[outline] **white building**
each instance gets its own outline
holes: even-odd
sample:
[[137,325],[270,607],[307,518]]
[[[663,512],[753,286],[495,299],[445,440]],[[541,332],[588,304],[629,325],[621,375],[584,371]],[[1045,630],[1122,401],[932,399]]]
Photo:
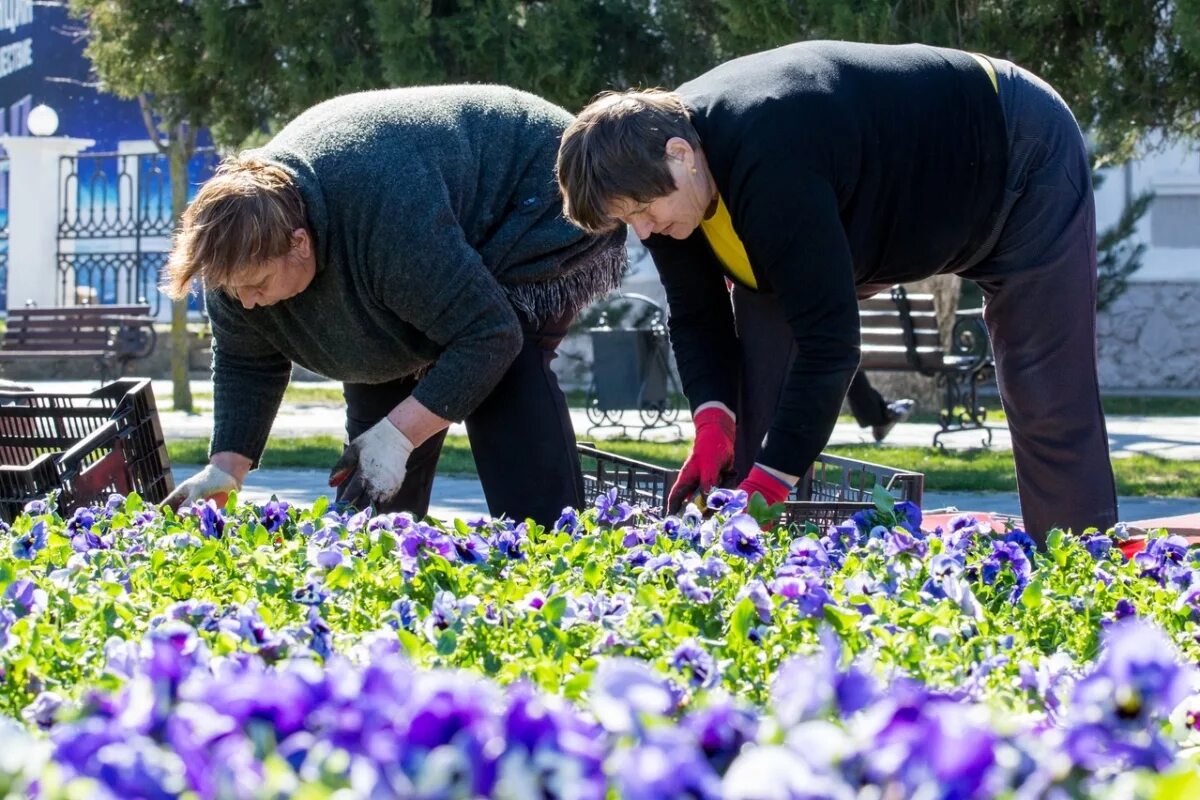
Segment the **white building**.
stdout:
[[1126,390],[1200,390],[1200,188],[1200,147],[1177,145],[1108,172],[1096,196],[1098,228],[1102,230],[1115,222],[1129,199],[1146,190],[1154,192],[1154,198],[1134,237],[1147,245],[1140,270],[1130,276],[1128,290],[1099,318],[1098,330],[1101,387],[1107,392]]

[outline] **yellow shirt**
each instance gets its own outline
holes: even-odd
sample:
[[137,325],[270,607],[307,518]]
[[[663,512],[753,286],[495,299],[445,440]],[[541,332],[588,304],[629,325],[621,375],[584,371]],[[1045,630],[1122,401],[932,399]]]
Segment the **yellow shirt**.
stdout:
[[990,60],[986,57],[977,53],[970,53],[984,69],[986,71],[995,90],[998,95],[998,80],[993,66]]
[[712,217],[701,221],[701,229],[718,259],[729,273],[739,282],[751,288],[757,288],[757,284],[744,246],[733,227],[731,217],[723,200],[718,193],[717,200],[717,208]]

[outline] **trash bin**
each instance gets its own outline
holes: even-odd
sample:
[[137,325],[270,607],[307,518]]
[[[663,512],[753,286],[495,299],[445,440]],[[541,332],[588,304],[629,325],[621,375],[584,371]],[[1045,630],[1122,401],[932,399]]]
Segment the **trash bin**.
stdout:
[[[670,366],[670,349],[663,308],[649,298],[634,294],[621,294],[605,302],[611,307],[602,313],[599,324],[588,330],[593,348],[592,381],[588,394],[587,411],[593,427],[622,426],[623,411],[638,411],[644,429],[671,425],[677,417],[679,389]],[[628,315],[613,314],[618,303],[626,310],[632,305],[640,305],[642,313],[629,322]]]

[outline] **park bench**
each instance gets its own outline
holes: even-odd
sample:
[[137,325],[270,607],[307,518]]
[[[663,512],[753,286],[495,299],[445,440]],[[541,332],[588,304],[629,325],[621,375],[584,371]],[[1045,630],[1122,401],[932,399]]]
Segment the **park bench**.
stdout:
[[941,436],[962,431],[982,431],[986,434],[985,445],[991,445],[992,431],[985,423],[986,411],[978,405],[978,385],[992,376],[993,359],[990,344],[980,309],[959,310],[954,321],[948,350],[943,346],[932,294],[909,294],[903,287],[894,286],[890,290],[860,301],[860,318],[862,338],[861,370],[913,372],[934,378],[942,396],[939,418],[940,429],[934,434],[933,444],[941,447]]
[[150,355],[156,346],[156,337],[149,305],[92,305],[16,308],[7,310],[7,326],[0,343],[0,365],[21,360],[54,359],[93,360],[98,367],[102,383],[122,375],[129,361]]

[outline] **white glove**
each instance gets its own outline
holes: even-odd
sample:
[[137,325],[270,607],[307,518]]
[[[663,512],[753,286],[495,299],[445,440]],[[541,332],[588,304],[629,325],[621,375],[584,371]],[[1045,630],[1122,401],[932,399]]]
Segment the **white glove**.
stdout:
[[233,476],[213,464],[209,464],[202,470],[177,486],[173,492],[164,499],[163,503],[175,509],[184,504],[190,504],[198,500],[214,499],[218,505],[223,505],[229,492],[241,490],[241,483]]
[[399,492],[405,478],[407,461],[413,449],[413,443],[386,417],[364,433],[354,439],[346,448],[330,473],[329,486],[338,487],[355,472],[354,481],[361,484],[361,488],[347,487],[344,499],[355,505],[360,505],[364,495],[369,502],[382,502],[391,498]]

